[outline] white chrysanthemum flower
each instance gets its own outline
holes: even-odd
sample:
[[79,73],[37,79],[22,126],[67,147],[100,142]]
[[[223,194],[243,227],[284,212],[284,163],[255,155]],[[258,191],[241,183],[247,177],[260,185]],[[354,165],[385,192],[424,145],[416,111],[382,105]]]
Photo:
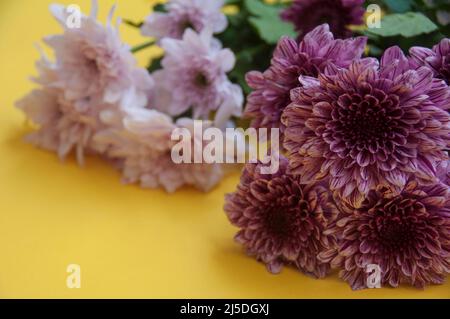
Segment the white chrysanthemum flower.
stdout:
[[186,29],[191,28],[198,32],[208,29],[215,33],[219,33],[225,30],[227,26],[227,21],[226,17],[221,11],[224,4],[224,0],[169,0],[165,7],[167,11],[163,13],[159,12],[151,13],[146,19],[141,30],[143,35],[157,38],[158,40],[166,37],[180,39],[183,35]]

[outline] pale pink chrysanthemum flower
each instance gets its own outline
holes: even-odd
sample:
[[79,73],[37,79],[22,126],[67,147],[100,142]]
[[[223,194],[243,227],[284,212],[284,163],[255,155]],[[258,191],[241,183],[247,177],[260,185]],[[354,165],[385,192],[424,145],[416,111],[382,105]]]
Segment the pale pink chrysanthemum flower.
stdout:
[[228,114],[238,116],[242,113],[243,95],[242,89],[228,80],[227,73],[232,70],[235,64],[235,56],[231,50],[221,48],[219,43],[214,40],[211,33],[206,31],[199,34],[190,29],[185,32],[182,40],[172,39],[163,39],[161,44],[166,53],[162,61],[163,69],[154,74],[158,94],[155,103],[156,107],[162,111],[174,116],[182,114],[192,108],[193,118],[208,119],[211,112],[225,108],[229,110]]
[[62,160],[74,149],[79,163],[83,165],[85,149],[90,149],[91,138],[98,128],[102,126],[98,117],[98,111],[111,107],[98,101],[95,109],[90,108],[86,109],[80,109],[70,101],[66,100],[59,90],[48,88],[36,89],[19,101],[16,104],[38,128],[38,129],[27,136],[27,140],[37,146],[57,153]]
[[54,50],[56,61],[47,66],[54,72],[53,78],[46,77],[35,79],[38,83],[63,90],[66,99],[72,101],[81,107],[92,107],[91,101],[100,98],[106,103],[113,104],[118,104],[122,107],[132,106],[137,107],[143,107],[147,105],[148,96],[154,83],[146,70],[137,66],[136,60],[130,51],[130,47],[122,42],[119,35],[118,26],[111,25],[115,7],[112,8],[106,25],[102,25],[96,20],[97,8],[97,0],[92,0],[92,11],[90,16],[82,16],[80,26],[71,28],[67,24],[68,14],[65,7],[61,5],[52,5],[50,9],[52,13],[65,30],[63,34],[46,37],[45,42]]
[[[146,188],[156,188],[161,186],[168,192],[173,192],[184,185],[191,185],[203,191],[208,191],[222,179],[224,173],[221,164],[175,164],[171,157],[171,149],[177,142],[171,140],[171,133],[178,128],[186,128],[190,130],[192,126],[192,120],[185,118],[180,119],[175,123],[172,118],[163,113],[156,110],[140,109],[135,108],[124,111],[103,112],[102,117],[103,121],[109,124],[108,128],[96,134],[94,141],[97,150],[116,163],[122,172],[124,183],[137,183]],[[192,133],[193,143],[202,143],[202,141],[196,140]]]
[[224,0],[170,0],[165,6],[166,12],[155,12],[150,14],[146,19],[141,29],[143,35],[160,39],[168,37],[169,38],[181,39],[186,29],[191,28],[198,32],[208,29],[215,33],[219,33],[225,30],[227,26],[227,21],[226,17],[221,11],[224,4]]
[[99,119],[100,112],[108,108],[143,107],[147,105],[147,97],[151,94],[153,83],[146,70],[137,67],[136,62],[129,50],[120,40],[117,29],[111,26],[112,9],[107,26],[103,26],[96,21],[97,2],[93,0],[93,7],[91,17],[82,16],[80,28],[70,28],[66,26],[67,14],[66,9],[59,5],[52,5],[51,11],[64,28],[64,34],[49,37],[45,40],[55,51],[56,62],[52,62],[43,53],[41,58],[37,63],[38,77],[33,80],[42,87],[36,90],[18,102],[17,106],[25,112],[28,118],[38,126],[38,130],[30,135],[29,140],[43,148],[56,151],[61,159],[65,158],[72,150],[76,151],[78,162],[82,165],[84,150],[89,149],[93,134],[103,126]]

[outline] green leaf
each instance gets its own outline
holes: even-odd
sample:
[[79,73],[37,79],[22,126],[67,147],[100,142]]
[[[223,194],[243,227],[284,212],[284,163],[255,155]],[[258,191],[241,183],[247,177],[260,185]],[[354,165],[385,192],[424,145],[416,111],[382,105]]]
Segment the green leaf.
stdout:
[[148,65],[147,69],[149,73],[153,73],[153,72],[161,69],[162,67],[161,63],[163,58],[164,57],[160,57],[158,58],[152,59],[149,66]]
[[251,14],[259,16],[266,16],[274,14],[275,12],[278,13],[280,9],[280,7],[268,5],[264,4],[262,1],[258,0],[245,0],[245,5]]
[[153,12],[159,12],[163,13],[167,12],[166,8],[164,4],[156,4],[153,8]]
[[241,0],[226,0],[225,3],[225,5],[236,5],[240,4]]
[[279,16],[282,9],[280,6],[267,5],[258,0],[246,0],[245,3],[246,7],[252,16],[249,19],[250,24],[257,30],[260,37],[269,44],[276,44],[281,37],[286,35],[287,36],[296,37],[296,34],[292,25],[281,20]]
[[396,36],[411,37],[432,32],[438,29],[438,28],[431,20],[421,13],[413,12],[409,12],[401,14],[393,14],[387,15],[382,19],[381,24],[381,28],[371,28],[367,29],[367,33],[372,34],[378,35],[384,37]]
[[403,13],[411,10],[412,8],[412,0],[384,0],[384,2],[390,10],[396,13]]

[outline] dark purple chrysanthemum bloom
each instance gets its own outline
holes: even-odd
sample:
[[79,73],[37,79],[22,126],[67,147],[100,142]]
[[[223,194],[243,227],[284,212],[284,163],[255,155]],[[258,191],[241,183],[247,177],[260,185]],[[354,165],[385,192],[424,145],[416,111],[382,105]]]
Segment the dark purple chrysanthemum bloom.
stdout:
[[318,25],[324,23],[328,23],[332,31],[336,38],[346,38],[350,37],[352,33],[347,26],[352,25],[361,25],[363,22],[363,18],[365,10],[363,6],[364,0],[294,0],[291,6],[281,13],[281,18],[286,21],[293,23],[297,32],[299,33],[299,40],[301,40],[306,33],[312,30]]
[[411,58],[413,65],[419,66],[426,66],[430,67],[433,71],[436,77],[442,79],[450,86],[450,38],[445,38],[438,44],[434,46],[432,50],[427,48],[421,47],[414,47],[410,49]]
[[430,186],[421,186],[413,180],[408,182],[402,192],[398,194],[382,186],[370,191],[360,208],[348,207],[337,222],[325,232],[340,238],[337,248],[321,253],[318,258],[324,262],[330,262],[332,266],[341,269],[340,276],[351,285],[353,289],[367,288],[368,265],[379,265],[380,273],[380,285],[396,287],[402,283],[409,284],[422,289],[426,284],[442,284],[450,271],[450,188],[446,185],[440,183]]
[[273,175],[265,175],[260,172],[261,164],[246,164],[239,186],[235,192],[226,196],[226,203],[224,208],[231,223],[241,229],[234,238],[245,247],[248,254],[265,263],[268,270],[273,273],[278,273],[284,264],[292,264],[305,273],[321,278],[327,274],[330,268],[329,263],[323,263],[317,260],[317,254],[336,245],[334,236],[324,236],[323,232],[327,225],[335,220],[338,212],[329,192],[323,185],[300,185],[298,176],[286,175],[287,160],[283,157],[280,162],[280,169],[278,173]]
[[290,170],[302,177],[305,182],[320,180],[329,176],[331,190],[336,192],[341,199],[345,199],[357,206],[371,189],[375,189],[379,185],[389,185],[401,191],[410,176],[415,175],[423,185],[436,182],[436,162],[449,159],[444,150],[450,146],[450,117],[447,111],[450,107],[450,88],[441,80],[434,78],[430,69],[423,67],[416,70],[410,66],[408,60],[397,46],[386,50],[382,58],[380,67],[376,59],[364,59],[356,61],[347,69],[329,69],[317,79],[308,77],[302,77],[303,87],[292,91],[292,103],[284,112],[282,119],[286,126],[284,146],[289,152]]
[[254,90],[248,97],[245,116],[253,119],[251,126],[257,128],[263,127],[268,128],[280,128],[282,133],[284,128],[280,121],[281,113],[290,103],[290,91],[300,85],[298,77],[302,75],[315,77],[329,65],[335,65],[339,67],[346,67],[355,59],[360,58],[364,50],[367,39],[363,37],[345,40],[334,40],[333,35],[329,30],[329,26],[325,24],[315,28],[312,32],[308,33],[300,44],[286,36],[280,40],[274,54],[270,68],[263,73],[254,71],[247,74],[247,83]]

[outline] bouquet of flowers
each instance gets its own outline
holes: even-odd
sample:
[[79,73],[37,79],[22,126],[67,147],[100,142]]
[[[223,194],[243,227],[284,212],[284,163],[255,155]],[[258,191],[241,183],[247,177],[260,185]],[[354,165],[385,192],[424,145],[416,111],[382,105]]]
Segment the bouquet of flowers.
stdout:
[[[252,90],[248,96],[244,115],[252,119],[251,126],[255,128],[279,128],[282,137],[284,152],[280,160],[280,170],[274,174],[262,174],[262,163],[250,163],[245,166],[239,186],[235,192],[226,196],[225,210],[231,223],[240,229],[235,238],[249,254],[265,264],[270,272],[278,273],[285,264],[317,278],[323,278],[334,269],[340,269],[340,277],[354,289],[370,288],[369,276],[374,270],[379,278],[375,284],[396,287],[403,283],[417,287],[443,283],[450,270],[450,169],[448,153],[450,145],[450,38],[445,38],[447,21],[433,22],[434,17],[444,16],[443,11],[435,16],[433,10],[438,4],[431,4],[425,13],[397,12],[418,6],[418,1],[398,1],[411,7],[399,8],[396,1],[383,1],[398,11],[385,15],[379,28],[354,30],[366,36],[352,37],[352,30],[346,25],[362,23],[364,10],[361,1],[311,1],[296,1],[281,14],[281,18],[294,22],[298,34],[296,38],[283,37],[279,40],[267,70],[247,72],[246,80]],[[405,50],[409,44],[422,42],[437,41],[431,49],[420,46],[411,47],[407,56],[399,46],[382,47],[390,41],[395,41]],[[330,23],[318,26],[320,19]]]
[[[39,87],[16,104],[38,128],[28,138],[34,145],[57,152],[62,159],[73,152],[81,165],[86,154],[98,154],[117,167],[126,183],[138,183],[145,187],[162,187],[171,192],[186,184],[206,191],[216,186],[228,168],[223,162],[174,163],[174,132],[188,132],[186,143],[195,147],[186,157],[201,157],[194,145],[204,145],[203,132],[195,132],[196,121],[203,120],[203,127],[225,132],[229,128],[241,127],[243,142],[246,129],[272,130],[280,140],[265,140],[277,157],[278,170],[267,173],[264,161],[253,158],[245,166],[236,192],[226,195],[225,211],[231,223],[240,229],[235,238],[249,254],[265,264],[270,272],[276,273],[288,265],[317,278],[323,278],[334,269],[340,269],[340,277],[354,289],[367,288],[370,271],[377,271],[380,285],[396,287],[403,283],[418,287],[442,283],[450,272],[450,72],[449,5],[444,1],[405,0],[401,1],[323,0],[263,1],[259,0],[170,0],[155,7],[143,22],[124,21],[148,38],[148,42],[133,48],[121,42],[113,8],[105,25],[98,22],[96,0],[89,16],[81,16],[78,28],[68,24],[70,13],[64,6],[52,5],[51,12],[64,29],[62,34],[45,38],[45,43],[54,50],[54,62],[43,54],[37,65],[39,75],[33,79]],[[146,69],[137,66],[133,53],[154,45],[160,46],[165,54],[153,60]]]
[[[68,26],[70,12],[65,7],[58,5],[51,6],[51,12],[63,28],[63,34],[47,37],[44,42],[54,50],[55,62],[51,61],[43,54],[37,65],[39,76],[33,80],[40,86],[16,104],[39,128],[27,138],[40,147],[54,151],[63,159],[73,151],[79,163],[83,164],[85,152],[99,154],[111,162],[122,171],[124,182],[139,183],[144,187],[163,187],[171,193],[183,185],[192,185],[204,191],[209,190],[221,180],[225,170],[224,165],[199,163],[190,165],[175,165],[171,158],[171,149],[175,143],[170,138],[175,129],[193,130],[193,121],[198,119],[205,120],[205,126],[223,129],[232,124],[232,117],[241,115],[244,97],[241,88],[228,79],[227,74],[235,64],[234,52],[223,48],[218,40],[213,37],[213,32],[221,31],[228,25],[225,15],[220,12],[221,2],[211,2],[202,8],[202,16],[197,16],[198,3],[194,6],[184,1],[174,1],[168,4],[171,13],[163,15],[153,14],[142,28],[143,33],[156,37],[159,45],[165,50],[160,69],[152,72],[138,66],[129,46],[123,43],[119,37],[118,24],[113,22],[114,7],[105,26],[96,20],[98,2],[94,1],[90,16],[82,16],[78,27]],[[199,19],[197,32],[185,25],[186,32],[180,29],[185,8]],[[192,144],[203,143],[202,139],[192,133]]]

